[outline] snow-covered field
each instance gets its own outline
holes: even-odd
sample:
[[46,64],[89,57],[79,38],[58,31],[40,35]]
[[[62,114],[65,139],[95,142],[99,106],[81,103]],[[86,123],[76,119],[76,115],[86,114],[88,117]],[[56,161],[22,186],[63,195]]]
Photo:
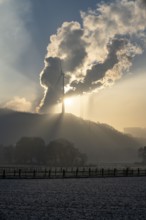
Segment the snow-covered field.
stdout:
[[52,220],[64,220],[68,219],[79,220],[96,220],[101,219],[108,220],[106,219],[117,220],[142,220],[146,219],[146,177],[128,177],[126,178],[108,178],[86,179],[63,179],[23,180],[0,180],[0,220],[32,220],[30,219],[39,220],[45,219]]

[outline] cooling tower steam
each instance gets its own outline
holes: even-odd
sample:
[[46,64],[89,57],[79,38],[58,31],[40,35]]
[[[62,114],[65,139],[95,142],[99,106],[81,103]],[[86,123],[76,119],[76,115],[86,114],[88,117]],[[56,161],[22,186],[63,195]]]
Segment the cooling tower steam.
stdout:
[[65,76],[65,90],[66,96],[96,92],[106,87],[113,85],[115,81],[122,77],[122,75],[127,73],[132,65],[134,57],[142,53],[146,45],[146,8],[142,5],[146,5],[146,0],[140,0],[134,1],[132,0],[117,0],[113,2],[98,4],[96,10],[89,10],[86,12],[80,12],[82,20],[82,24],[73,21],[71,22],[64,22],[60,28],[58,28],[57,33],[50,37],[50,42],[47,48],[47,53],[45,59],[45,65],[40,75],[40,81],[41,85],[44,89],[44,95],[38,108],[40,112],[47,112],[50,106],[60,101],[62,97],[61,79],[61,65]]

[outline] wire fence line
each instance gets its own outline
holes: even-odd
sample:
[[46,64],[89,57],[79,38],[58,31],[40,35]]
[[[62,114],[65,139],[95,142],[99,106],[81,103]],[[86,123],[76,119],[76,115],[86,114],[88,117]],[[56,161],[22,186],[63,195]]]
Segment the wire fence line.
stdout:
[[100,168],[102,169],[94,168],[30,168],[12,168],[8,167],[4,168],[5,167],[1,168],[0,169],[0,179],[47,179],[51,179],[70,178],[96,178],[105,177],[103,178],[110,177],[131,177],[146,176],[146,169],[139,169],[141,168],[133,169],[128,168],[122,169],[115,169],[117,168],[112,169],[108,169]]

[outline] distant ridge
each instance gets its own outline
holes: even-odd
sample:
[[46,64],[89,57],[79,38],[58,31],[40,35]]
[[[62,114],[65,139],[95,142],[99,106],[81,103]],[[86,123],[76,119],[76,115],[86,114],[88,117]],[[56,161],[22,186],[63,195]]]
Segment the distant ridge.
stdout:
[[14,144],[23,136],[37,136],[42,137],[45,141],[47,143],[56,138],[62,137],[67,139],[73,142],[75,146],[82,152],[87,154],[89,161],[94,163],[103,162],[133,162],[137,160],[137,149],[142,146],[137,140],[133,138],[118,131],[112,127],[106,124],[98,123],[93,122],[79,118],[71,114],[44,114],[42,115],[34,113],[18,112],[12,110],[4,109],[0,109],[0,144]]

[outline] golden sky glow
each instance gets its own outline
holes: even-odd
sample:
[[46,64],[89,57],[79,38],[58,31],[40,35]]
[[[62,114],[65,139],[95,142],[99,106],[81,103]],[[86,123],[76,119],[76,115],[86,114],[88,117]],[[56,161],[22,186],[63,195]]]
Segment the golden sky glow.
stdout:
[[65,100],[65,109],[67,113],[71,113],[77,115],[75,116],[81,117],[85,119],[89,119],[97,122],[109,124],[119,130],[123,131],[123,127],[146,127],[146,121],[145,117],[146,107],[146,101],[145,97],[146,91],[146,78],[145,74],[141,74],[141,75],[130,77],[116,84],[112,87],[101,91],[97,94],[98,93],[94,93],[89,95],[85,95],[67,98]]
[[[61,9],[56,13],[56,5],[51,1],[38,2],[39,6],[37,10],[35,1],[1,0],[0,27],[1,32],[0,41],[0,108],[11,108],[20,111],[30,111],[35,112],[40,103],[45,104],[47,113],[47,105],[52,97],[53,102],[50,102],[57,113],[61,111],[61,104],[55,105],[62,97],[62,88],[57,90],[57,86],[56,82],[60,75],[60,63],[56,59],[65,58],[62,62],[62,70],[65,76],[65,89],[71,92],[72,96],[64,100],[66,112],[74,114],[82,118],[108,124],[120,130],[126,127],[146,127],[146,65],[145,61],[146,53],[146,12],[140,0],[135,1],[129,0],[125,0],[113,2],[112,1],[104,2],[97,6],[100,1],[89,1],[85,3],[84,0],[80,1],[71,1],[76,8],[70,7]],[[57,94],[56,90],[60,92],[55,100],[53,94]],[[41,86],[42,84],[47,89],[45,92]],[[80,2],[84,2],[81,8]],[[71,11],[65,17],[69,9]],[[58,1],[58,5],[63,4]],[[45,66],[42,65],[45,60]],[[86,8],[82,7],[86,4]],[[40,85],[39,80],[42,80]],[[51,96],[48,95],[52,92]],[[72,10],[75,10],[72,14]]]

